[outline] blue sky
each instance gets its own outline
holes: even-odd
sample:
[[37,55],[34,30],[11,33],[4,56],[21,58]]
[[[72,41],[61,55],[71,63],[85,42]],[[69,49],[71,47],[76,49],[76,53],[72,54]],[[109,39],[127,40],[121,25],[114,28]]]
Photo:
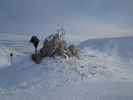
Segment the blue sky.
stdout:
[[59,24],[65,28],[67,32],[72,34],[75,35],[87,37],[96,37],[125,36],[129,36],[133,35],[133,0],[0,0],[0,33],[19,33],[17,34],[24,33],[42,33],[55,32],[57,28],[58,23]]

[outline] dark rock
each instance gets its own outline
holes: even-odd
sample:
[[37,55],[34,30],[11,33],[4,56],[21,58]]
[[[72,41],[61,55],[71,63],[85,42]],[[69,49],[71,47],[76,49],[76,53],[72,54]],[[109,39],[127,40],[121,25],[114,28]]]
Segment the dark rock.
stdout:
[[40,63],[43,58],[45,57],[49,57],[60,56],[64,58],[72,57],[74,56],[78,58],[79,58],[79,50],[76,46],[72,45],[71,44],[68,48],[67,45],[67,44],[65,40],[64,39],[64,34],[62,33],[56,33],[56,34],[48,36],[49,37],[46,37],[45,41],[44,39],[43,47],[41,48],[39,53],[35,55],[34,53],[32,56],[32,60],[36,62],[36,63]]

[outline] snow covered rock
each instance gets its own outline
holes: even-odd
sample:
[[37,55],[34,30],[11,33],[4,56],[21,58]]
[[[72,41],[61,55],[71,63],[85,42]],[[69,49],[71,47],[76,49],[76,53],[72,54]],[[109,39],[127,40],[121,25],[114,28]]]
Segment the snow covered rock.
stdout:
[[[71,57],[71,58],[67,60],[59,57],[51,58],[52,57],[47,57],[43,59],[41,64],[35,64],[31,61],[30,56],[30,54],[22,55],[17,56],[13,58],[14,63],[8,67],[4,67],[4,65],[0,62],[3,67],[3,68],[0,69],[0,100],[45,100],[60,100],[58,99],[65,100],[89,100],[87,99],[94,100],[127,100],[125,99],[132,100],[133,98],[133,84],[132,86],[133,80],[133,76],[132,67],[127,64],[124,62],[122,62],[113,52],[111,56],[106,52],[104,52],[100,51],[98,45],[90,44],[94,46],[92,47],[97,47],[97,49],[93,49],[88,46],[84,46],[84,48],[81,48],[80,54],[80,58],[76,59],[75,57]],[[4,58],[8,57],[4,55],[8,54],[9,53],[5,53],[5,49],[0,49],[0,59]],[[84,42],[85,44],[89,44],[91,42]],[[107,50],[110,49],[106,48]],[[129,46],[128,49],[130,49]],[[7,63],[9,62],[4,62]]]
[[44,41],[43,46],[40,50],[41,51],[37,53],[39,54],[32,55],[32,60],[37,63],[39,64],[42,60],[44,57],[51,57],[60,56],[67,59],[70,57],[76,56],[75,57],[79,58],[79,51],[78,47],[74,46],[75,45],[70,45],[68,48],[66,42],[64,39],[64,34],[62,33],[57,33],[52,35],[51,35],[47,37]]

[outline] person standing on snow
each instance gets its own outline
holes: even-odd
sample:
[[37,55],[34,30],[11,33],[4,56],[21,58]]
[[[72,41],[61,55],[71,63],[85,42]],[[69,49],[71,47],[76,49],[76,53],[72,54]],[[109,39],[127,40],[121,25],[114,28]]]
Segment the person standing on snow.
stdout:
[[15,48],[9,48],[10,52],[10,62],[12,65],[13,61],[13,57],[15,53]]

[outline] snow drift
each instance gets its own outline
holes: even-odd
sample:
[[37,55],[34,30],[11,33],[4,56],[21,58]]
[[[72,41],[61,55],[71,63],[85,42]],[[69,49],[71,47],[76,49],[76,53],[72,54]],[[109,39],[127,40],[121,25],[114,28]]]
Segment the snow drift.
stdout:
[[117,38],[111,38],[97,39],[87,40],[81,43],[80,46],[82,48],[86,48],[86,47],[91,49],[100,51],[101,52],[105,52],[109,54],[107,55],[114,55],[118,56],[121,60],[126,61],[129,63],[132,63],[133,59],[133,46],[132,41],[133,43],[133,37],[121,37]]
[[[65,100],[89,100],[87,99],[96,100],[124,100],[128,98],[128,100],[133,100],[133,88],[132,84],[133,78],[133,74],[131,68],[132,63],[130,63],[132,58],[132,46],[129,42],[133,41],[132,38],[117,38],[113,39],[101,39],[89,40],[84,42],[79,45],[81,49],[81,55],[80,59],[72,58],[68,60],[59,58],[60,57],[52,58],[45,58],[41,64],[36,64],[30,60],[30,54],[22,55],[16,55],[13,60],[15,60],[13,64],[7,67],[3,67],[6,66],[1,64],[2,68],[0,70],[0,99],[3,100],[45,100],[60,100],[58,99]],[[5,56],[5,64],[9,63],[8,58],[5,52],[5,49],[0,49],[1,60]],[[125,60],[124,63],[122,59],[127,59],[126,58],[131,60]]]

